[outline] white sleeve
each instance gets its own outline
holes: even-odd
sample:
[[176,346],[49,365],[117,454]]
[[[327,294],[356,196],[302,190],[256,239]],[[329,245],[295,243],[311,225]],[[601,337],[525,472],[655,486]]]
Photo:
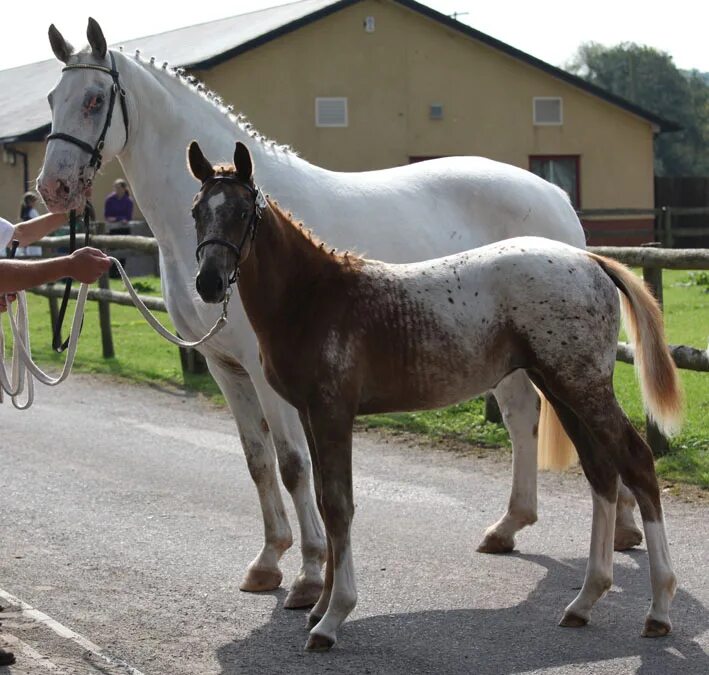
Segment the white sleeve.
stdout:
[[14,236],[14,226],[9,222],[2,218],[0,218],[0,248],[5,248],[9,246]]

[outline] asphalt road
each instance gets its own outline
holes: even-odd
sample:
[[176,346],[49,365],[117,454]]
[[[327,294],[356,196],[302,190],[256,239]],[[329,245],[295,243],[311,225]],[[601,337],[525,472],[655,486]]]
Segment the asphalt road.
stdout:
[[[76,376],[57,389],[39,388],[35,407],[25,414],[1,405],[0,562],[1,646],[12,646],[19,662],[1,673],[126,673],[177,674],[228,673],[543,673],[556,675],[570,673],[709,674],[709,508],[669,498],[665,500],[671,549],[680,586],[673,608],[674,633],[655,641],[639,637],[650,594],[646,551],[615,555],[615,586],[598,604],[589,627],[563,630],[555,624],[582,582],[590,533],[590,498],[583,480],[574,475],[542,475],[538,524],[518,537],[518,553],[499,557],[474,553],[484,528],[502,514],[511,482],[508,461],[475,458],[361,434],[356,437],[354,556],[358,576],[359,604],[339,634],[338,645],[329,654],[305,654],[305,613],[282,610],[286,589],[254,596],[237,590],[241,574],[260,546],[262,525],[255,492],[229,415],[200,400],[172,392]],[[294,577],[299,558],[293,549],[283,559],[286,583]]]

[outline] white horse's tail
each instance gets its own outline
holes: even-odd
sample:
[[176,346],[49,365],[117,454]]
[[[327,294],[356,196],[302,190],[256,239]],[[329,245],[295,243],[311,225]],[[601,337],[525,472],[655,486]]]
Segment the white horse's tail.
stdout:
[[683,400],[676,367],[667,346],[664,331],[662,313],[656,300],[644,283],[624,265],[611,259],[589,253],[589,257],[599,264],[621,292],[621,307],[623,319],[628,335],[635,348],[635,366],[647,412],[666,437],[677,433],[681,426],[683,414]]
[[538,467],[542,470],[562,471],[577,463],[578,457],[574,446],[564,429],[552,406],[539,390],[537,390],[541,401],[540,415],[538,427]]

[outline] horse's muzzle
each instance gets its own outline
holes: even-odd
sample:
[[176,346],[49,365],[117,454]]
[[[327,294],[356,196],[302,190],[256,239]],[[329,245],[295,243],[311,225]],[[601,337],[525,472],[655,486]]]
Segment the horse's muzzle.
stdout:
[[228,285],[224,275],[215,269],[208,268],[199,272],[196,278],[196,288],[203,301],[207,303],[218,303],[223,301],[226,291]]

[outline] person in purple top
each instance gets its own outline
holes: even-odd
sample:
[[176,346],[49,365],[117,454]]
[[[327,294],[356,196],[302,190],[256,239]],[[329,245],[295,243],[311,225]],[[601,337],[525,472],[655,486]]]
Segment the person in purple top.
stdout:
[[132,218],[133,206],[133,202],[129,194],[126,181],[122,179],[118,179],[113,183],[114,191],[105,199],[104,215],[106,222],[129,222]]

